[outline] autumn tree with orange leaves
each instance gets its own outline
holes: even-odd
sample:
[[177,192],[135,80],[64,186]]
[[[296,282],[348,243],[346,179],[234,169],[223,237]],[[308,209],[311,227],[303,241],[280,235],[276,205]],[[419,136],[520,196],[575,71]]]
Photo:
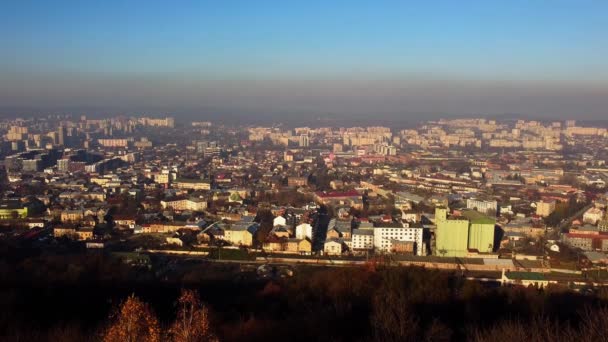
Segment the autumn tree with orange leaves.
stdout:
[[170,340],[176,342],[191,342],[218,341],[212,332],[209,320],[209,316],[208,309],[202,303],[197,292],[192,290],[182,290],[181,295],[177,302],[177,316],[169,330]]
[[103,334],[103,342],[156,342],[160,341],[161,332],[158,320],[147,304],[143,302],[138,298],[132,295],[123,302],[119,309],[114,312],[110,318],[111,322],[110,325]]

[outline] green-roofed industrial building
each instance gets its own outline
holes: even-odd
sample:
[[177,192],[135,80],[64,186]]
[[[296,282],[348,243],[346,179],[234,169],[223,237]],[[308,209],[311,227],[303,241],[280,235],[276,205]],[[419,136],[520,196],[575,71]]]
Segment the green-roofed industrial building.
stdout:
[[463,216],[467,218],[470,222],[468,236],[468,250],[476,250],[481,253],[490,253],[493,251],[494,243],[495,220],[471,209],[463,212]]
[[435,245],[434,254],[438,256],[451,257],[466,257],[470,250],[475,250],[480,253],[492,253],[494,246],[494,238],[495,220],[473,210],[467,210],[463,212],[462,216],[447,218],[447,209],[443,208],[437,208],[435,215],[437,228],[435,232]]
[[468,243],[469,221],[465,219],[462,218],[458,219],[451,219],[441,220],[437,222],[435,255],[447,257],[463,257],[467,255]]

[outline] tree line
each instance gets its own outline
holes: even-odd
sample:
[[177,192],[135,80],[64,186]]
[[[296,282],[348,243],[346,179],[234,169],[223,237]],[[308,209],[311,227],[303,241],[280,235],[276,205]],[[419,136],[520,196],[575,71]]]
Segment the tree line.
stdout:
[[154,268],[137,270],[102,256],[74,254],[51,256],[45,254],[20,256],[11,249],[0,249],[0,341],[272,341],[276,340],[307,341],[603,341],[608,334],[608,290],[602,289],[577,293],[563,287],[551,285],[545,288],[493,287],[464,279],[454,272],[414,267],[385,266],[371,263],[363,267],[330,267],[294,266],[294,276],[289,278],[258,278],[254,269],[248,271],[234,264],[193,264],[159,274],[166,263],[153,260]]

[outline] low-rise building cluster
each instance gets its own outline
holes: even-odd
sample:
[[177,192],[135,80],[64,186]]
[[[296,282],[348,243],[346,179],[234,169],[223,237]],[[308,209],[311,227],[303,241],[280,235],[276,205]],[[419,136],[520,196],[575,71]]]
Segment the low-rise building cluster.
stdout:
[[[607,149],[608,139],[606,128],[579,126],[575,122],[501,121],[482,119],[463,119],[426,122],[417,127],[343,127],[229,126],[207,122],[179,123],[172,118],[120,117],[98,120],[85,117],[51,116],[45,118],[2,120],[2,198],[0,202],[0,221],[7,227],[19,227],[51,234],[55,240],[82,240],[140,247],[153,243],[168,248],[237,248],[279,255],[326,255],[343,258],[367,256],[408,255],[418,258],[516,258],[518,254],[547,259],[547,253],[561,247],[597,253],[608,252],[608,220],[606,216]],[[142,241],[143,236],[159,238]]]

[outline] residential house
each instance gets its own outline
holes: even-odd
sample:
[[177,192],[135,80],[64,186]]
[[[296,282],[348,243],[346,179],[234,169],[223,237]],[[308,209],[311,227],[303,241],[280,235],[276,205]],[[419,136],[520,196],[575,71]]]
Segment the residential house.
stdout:
[[81,221],[84,217],[84,211],[82,210],[65,210],[61,212],[61,219],[60,217],[61,222],[77,222]]
[[224,240],[234,245],[243,246],[252,246],[255,235],[259,226],[257,223],[235,223],[237,224],[227,225],[224,229]]
[[341,237],[341,235],[339,231],[335,228],[331,228],[331,229],[327,231],[326,238],[329,239],[337,239]]
[[56,238],[60,238],[66,236],[64,237],[72,238],[77,235],[76,234],[76,227],[70,226],[58,226],[53,228],[53,236]]
[[156,222],[154,223],[142,224],[142,233],[173,233],[185,227],[185,223],[167,222]]
[[76,230],[75,234],[76,232],[77,239],[82,241],[87,240],[91,240],[93,239],[94,229],[93,227],[81,227],[77,229]]
[[303,223],[297,226],[296,225],[295,233],[295,237],[298,239],[302,239],[307,238],[311,240],[312,240],[312,226],[307,223]]
[[268,252],[279,252],[284,250],[284,243],[286,242],[287,238],[281,238],[271,234],[263,244],[263,250],[267,251]]
[[282,226],[275,226],[270,233],[270,235],[273,235],[280,238],[289,238],[291,234],[287,228],[288,227]]
[[119,226],[126,227],[132,229],[135,227],[136,219],[135,221],[135,216],[127,215],[114,215],[113,219],[115,224]]
[[340,239],[336,239],[334,238],[329,240],[324,243],[324,253],[328,255],[341,255],[343,252],[343,243]]
[[278,216],[274,218],[273,222],[273,226],[285,226],[287,222],[286,221],[285,217],[281,216]]
[[303,239],[291,238],[286,240],[285,247],[284,251],[289,253],[310,254],[312,251],[312,245],[311,241],[305,238]]

